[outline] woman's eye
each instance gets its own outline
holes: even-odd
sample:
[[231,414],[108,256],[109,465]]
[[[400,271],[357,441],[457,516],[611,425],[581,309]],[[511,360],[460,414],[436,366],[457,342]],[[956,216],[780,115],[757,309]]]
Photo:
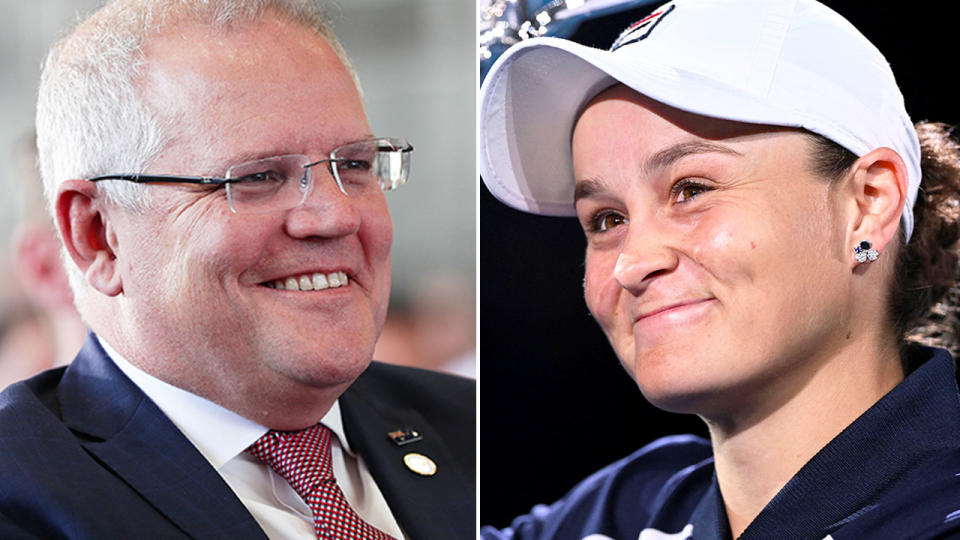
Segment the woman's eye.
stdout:
[[607,211],[598,214],[593,218],[591,230],[594,232],[604,232],[626,223],[626,218],[621,214]]
[[688,180],[682,180],[676,183],[671,190],[674,202],[679,203],[683,203],[688,201],[701,195],[705,192],[710,190],[711,188],[703,184]]

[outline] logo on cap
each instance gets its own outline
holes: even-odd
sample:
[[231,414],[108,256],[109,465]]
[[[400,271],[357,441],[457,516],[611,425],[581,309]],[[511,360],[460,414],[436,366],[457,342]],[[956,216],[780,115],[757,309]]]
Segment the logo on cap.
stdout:
[[646,39],[653,30],[667,14],[671,13],[676,7],[674,4],[669,4],[633,24],[623,31],[610,48],[611,53],[621,47]]

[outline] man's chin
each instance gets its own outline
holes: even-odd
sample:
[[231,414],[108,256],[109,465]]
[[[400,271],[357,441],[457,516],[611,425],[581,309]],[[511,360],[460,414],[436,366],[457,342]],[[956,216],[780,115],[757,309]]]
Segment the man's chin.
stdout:
[[341,359],[331,362],[325,362],[310,371],[310,375],[314,385],[320,387],[343,384],[349,385],[367,369],[371,362],[371,355],[363,357],[358,357],[351,359]]

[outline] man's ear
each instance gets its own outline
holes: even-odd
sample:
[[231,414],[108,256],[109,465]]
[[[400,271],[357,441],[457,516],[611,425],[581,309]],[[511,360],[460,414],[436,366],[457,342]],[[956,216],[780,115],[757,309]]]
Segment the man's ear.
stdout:
[[104,200],[94,183],[82,180],[67,180],[59,186],[54,204],[56,224],[68,255],[78,267],[88,283],[95,289],[108,296],[115,296],[123,292],[122,281],[116,257],[117,239],[105,214]]
[[[850,187],[852,191],[851,203],[855,214],[849,231],[848,242],[851,250],[860,242],[866,240],[872,244],[872,248],[882,253],[894,238],[899,227],[901,214],[906,200],[908,181],[907,169],[901,157],[893,149],[881,147],[859,158],[853,166]],[[851,255],[850,260],[855,263],[855,259]]]

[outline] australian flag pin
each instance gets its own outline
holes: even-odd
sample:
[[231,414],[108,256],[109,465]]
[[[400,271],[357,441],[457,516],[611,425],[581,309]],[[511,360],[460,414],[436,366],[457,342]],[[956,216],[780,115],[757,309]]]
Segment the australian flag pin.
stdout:
[[403,446],[423,439],[419,432],[411,428],[402,428],[387,433],[387,436],[398,446]]

